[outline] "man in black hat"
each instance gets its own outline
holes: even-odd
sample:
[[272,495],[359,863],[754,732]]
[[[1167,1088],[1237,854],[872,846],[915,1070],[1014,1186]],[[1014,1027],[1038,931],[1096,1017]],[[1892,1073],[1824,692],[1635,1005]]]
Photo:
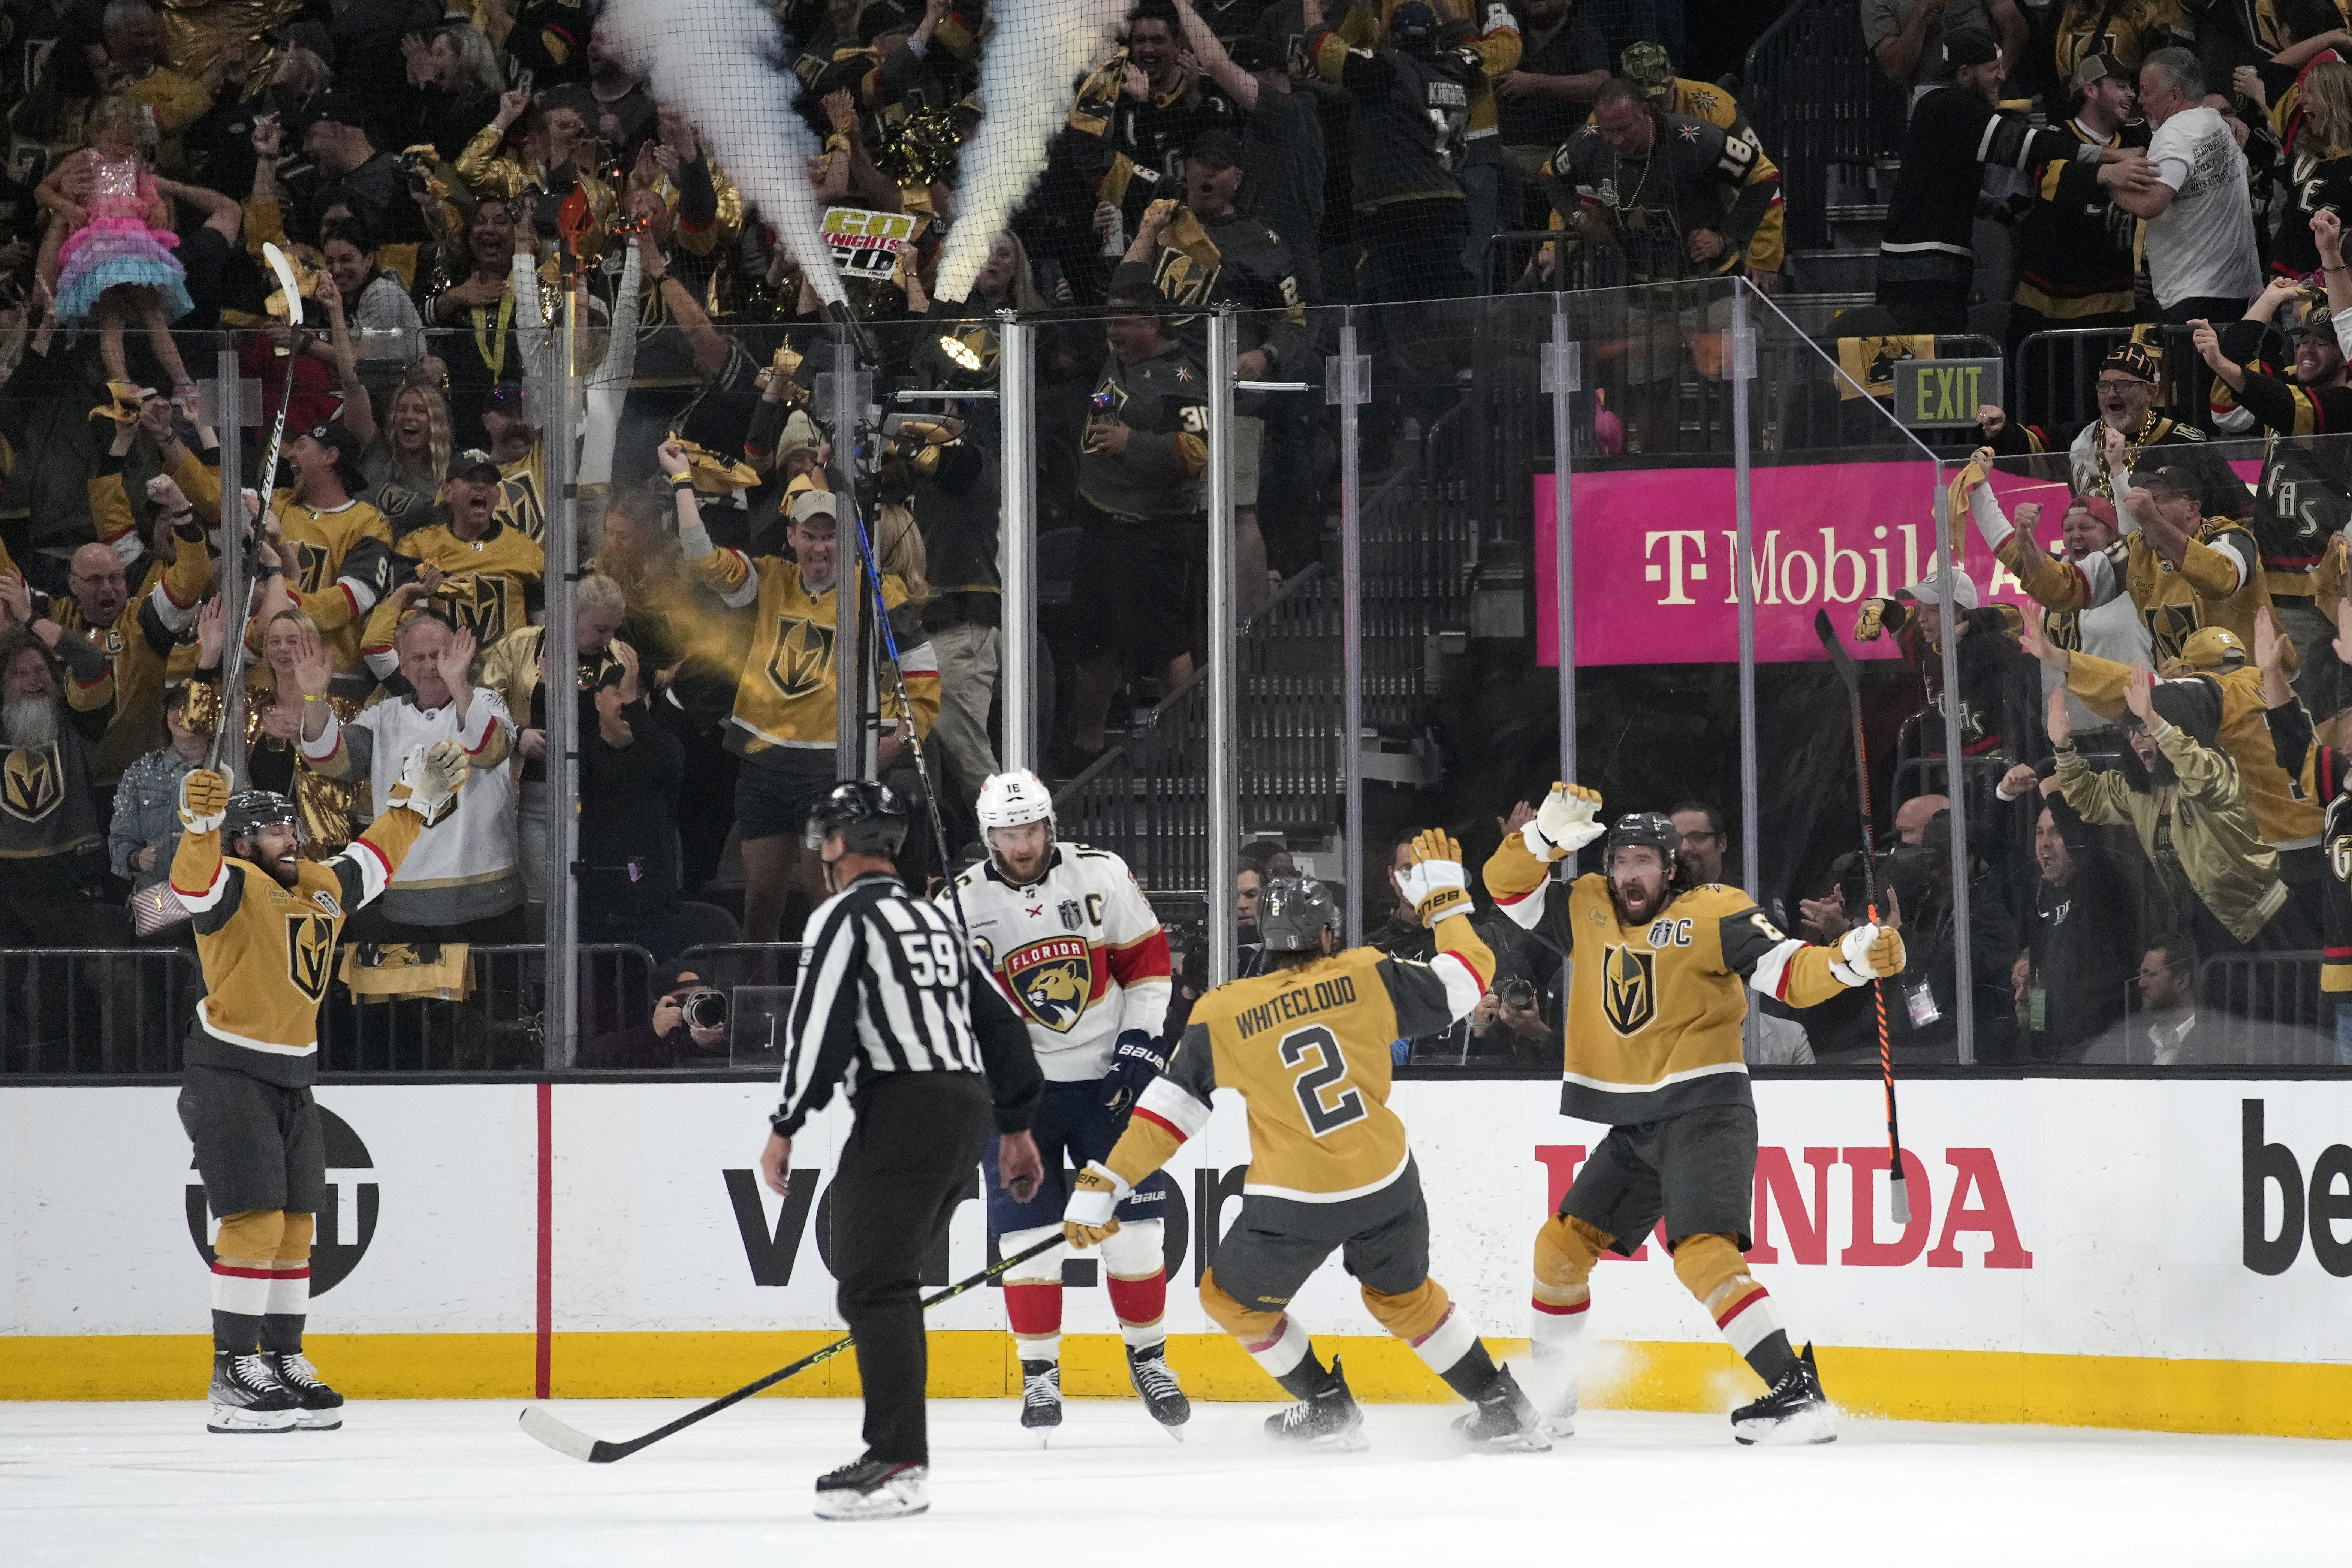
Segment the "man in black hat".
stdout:
[[1901,333],[1965,332],[1975,265],[1971,237],[1984,168],[2073,160],[2096,165],[2095,179],[2104,189],[2145,179],[2121,149],[2093,146],[2056,129],[2037,129],[2021,116],[2004,116],[1998,108],[2007,74],[1999,48],[1988,34],[1964,29],[1946,34],[1935,43],[1938,80],[1915,102],[1879,253],[1876,300],[1893,317],[1893,331]]
[[379,242],[420,242],[428,237],[419,210],[408,195],[402,168],[395,155],[374,146],[364,105],[349,92],[331,92],[319,103],[317,114],[303,133],[303,147],[324,181],[310,215],[314,226],[338,194]]
[[816,1513],[826,1519],[884,1519],[928,1510],[927,1347],[919,1297],[924,1258],[972,1184],[992,1121],[999,1136],[999,1179],[1022,1202],[1034,1195],[1043,1173],[1030,1130],[1044,1085],[1025,1029],[972,957],[965,934],[940,906],[908,896],[893,866],[909,824],[905,802],[886,785],[861,780],[840,783],[809,814],[802,842],[818,856],[827,898],[810,916],[783,1054],[782,1097],[758,1163],[766,1184],[781,1197],[790,1191],[793,1139],[840,1087],[856,1114],[829,1191],[830,1266],[838,1282],[838,1308],[854,1338],[866,1407],[864,1456],[816,1482]]
[[584,1052],[579,1064],[582,1068],[646,1069],[718,1061],[723,1065],[730,1056],[729,1025],[723,1017],[717,1025],[695,1022],[709,1008],[703,996],[719,996],[724,1009],[723,994],[705,979],[701,966],[688,960],[664,964],[655,973],[656,998],[648,1022],[599,1036]]

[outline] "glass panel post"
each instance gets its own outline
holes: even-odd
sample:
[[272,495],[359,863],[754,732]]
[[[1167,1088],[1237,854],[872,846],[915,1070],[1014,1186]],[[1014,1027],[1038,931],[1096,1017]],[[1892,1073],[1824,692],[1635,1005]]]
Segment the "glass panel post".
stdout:
[[1742,830],[1741,882],[1751,898],[1761,897],[1759,795],[1757,696],[1756,587],[1752,542],[1752,449],[1749,394],[1756,374],[1755,335],[1748,322],[1747,281],[1736,280],[1731,296],[1731,364],[1737,546],[1733,565],[1738,608],[1739,725],[1744,741],[1740,748],[1739,774]]
[[1036,504],[1034,360],[1034,329],[1008,310],[999,313],[998,407],[1001,436],[999,542],[1001,589],[1000,684],[1001,757],[1004,769],[1034,768],[1041,764],[1043,747],[1035,727],[1040,673],[1034,661],[1039,643],[1035,562]]
[[[244,513],[243,440],[247,412],[239,355],[232,343],[226,341],[216,358],[216,393],[213,413],[219,447],[221,495],[219,580],[228,599],[226,624],[235,629],[233,649],[244,647],[243,631],[251,615],[253,585],[247,563],[247,521]],[[215,756],[235,787],[246,787],[246,681],[241,679],[223,684]],[[266,510],[269,498],[265,491],[260,498]]]
[[1577,780],[1577,723],[1571,481],[1570,466],[1573,394],[1579,389],[1578,346],[1571,337],[1565,293],[1553,294],[1552,334],[1542,380],[1550,394],[1554,477],[1552,509],[1555,540],[1552,563],[1557,629],[1560,780]]
[[1327,378],[1339,409],[1342,703],[1340,757],[1347,860],[1345,935],[1349,946],[1364,942],[1363,889],[1370,857],[1365,838],[1362,761],[1363,600],[1360,407],[1368,395],[1368,361],[1360,358],[1353,307],[1341,317],[1337,360]]
[[1937,582],[1942,604],[1941,666],[1943,688],[1942,713],[1950,838],[1949,847],[1954,903],[1953,931],[1958,1062],[1969,1066],[1975,1062],[1975,987],[1971,949],[1970,842],[1967,827],[1968,753],[1964,743],[1958,647],[1965,611],[1959,607],[1952,548],[1954,520],[1949,514],[1948,495],[1939,468],[1931,512],[1937,530]]
[[542,1028],[543,1066],[551,1069],[571,1066],[575,1057],[579,960],[576,897],[572,870],[577,856],[579,785],[578,660],[574,625],[574,595],[579,566],[576,464],[575,296],[565,290],[557,331],[550,334],[538,368],[545,411],[537,421],[543,433],[545,573],[541,651],[546,714],[546,845],[544,929],[547,976]]
[[1238,797],[1236,732],[1239,650],[1234,598],[1234,530],[1232,476],[1234,366],[1237,333],[1235,319],[1227,308],[1207,321],[1208,484],[1207,488],[1208,716],[1205,882],[1209,983],[1219,985],[1233,978],[1238,947],[1234,895],[1240,858],[1234,809]]
[[864,596],[866,590],[856,531],[862,526],[857,511],[859,384],[861,370],[859,346],[852,330],[845,323],[835,329],[829,405],[835,473],[844,491],[837,495],[835,572],[836,778],[848,780],[873,776],[867,763],[866,688],[871,663],[865,655]]

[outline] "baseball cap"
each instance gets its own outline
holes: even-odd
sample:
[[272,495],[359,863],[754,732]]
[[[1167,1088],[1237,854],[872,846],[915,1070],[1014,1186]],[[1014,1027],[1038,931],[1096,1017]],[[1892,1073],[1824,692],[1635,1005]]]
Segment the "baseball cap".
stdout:
[[[1940,574],[1932,571],[1899,592],[1917,603],[1942,605],[1946,601]],[[1956,568],[1953,574],[1953,598],[1960,609],[1972,610],[1979,606],[1979,592],[1967,572]]]
[[1620,74],[1638,87],[1645,95],[1655,97],[1671,89],[1675,79],[1669,54],[1662,45],[1653,41],[1640,41],[1630,45],[1623,50],[1620,63]]
[[1203,132],[1194,139],[1188,153],[1188,158],[1205,161],[1227,166],[1238,165],[1241,161],[1241,146],[1237,138],[1228,132],[1218,130]]
[[2199,475],[2179,465],[2166,464],[2135,469],[2130,482],[2137,488],[2167,490],[2179,495],[2201,498],[2202,487]]
[[2083,56],[2070,79],[2070,89],[2078,93],[2086,89],[2098,81],[2112,77],[2120,77],[2129,81],[2132,74],[2115,56],[2095,53]]
[[318,21],[297,19],[266,30],[265,37],[272,42],[303,48],[319,57],[323,63],[332,67],[336,61],[336,54],[328,28]]
[[1974,28],[1963,28],[1946,33],[1937,41],[1938,75],[1948,77],[1963,67],[1990,63],[1999,58],[1999,48],[1990,35]]
[[2133,341],[2119,344],[2100,363],[2099,373],[2117,371],[2138,380],[2153,383],[2159,379],[2159,368],[2157,357],[2146,345]]
[[310,426],[302,433],[318,444],[335,449],[341,457],[355,460],[366,445],[357,439],[341,422],[331,421]]
[[799,492],[793,500],[790,510],[790,519],[795,522],[803,522],[818,514],[837,519],[837,502],[833,493],[825,490],[810,489]]
[[2114,502],[2106,497],[2092,494],[2084,494],[2071,498],[2064,510],[2070,510],[2080,506],[2112,531],[2119,528]]
[[504,477],[499,466],[487,452],[478,448],[470,448],[454,454],[445,472],[445,482],[456,482],[483,475],[491,482],[497,482]]
[[2335,337],[2336,331],[2332,310],[2326,301],[2323,300],[2315,302],[2305,309],[2297,322],[2288,334],[2290,338],[2315,333]]
[[517,381],[495,384],[484,394],[484,413],[494,411],[508,417],[527,420],[529,416],[523,385]]
[[330,89],[317,100],[310,117],[312,121],[364,129],[369,122],[360,96],[348,90]]
[[2247,661],[2248,654],[2244,642],[2235,634],[2222,626],[2208,625],[2195,631],[2182,643],[2178,658],[2179,664],[2193,668],[2207,669],[2242,665]]

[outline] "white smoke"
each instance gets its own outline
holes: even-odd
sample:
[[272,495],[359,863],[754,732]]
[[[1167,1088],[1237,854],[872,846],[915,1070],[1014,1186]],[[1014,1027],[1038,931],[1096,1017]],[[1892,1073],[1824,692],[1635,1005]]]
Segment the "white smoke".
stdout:
[[803,89],[782,58],[782,44],[772,13],[758,0],[613,0],[602,17],[618,50],[646,75],[653,98],[684,111],[748,204],[755,206],[823,300],[838,303],[845,294],[822,233],[823,207],[808,177],[810,164],[823,150],[793,106]]
[[933,291],[941,300],[964,300],[999,232],[1046,168],[1049,144],[1075,100],[1076,78],[1094,65],[1116,35],[1128,0],[999,0],[990,7],[993,26],[983,45],[979,84],[984,116],[961,153],[955,218],[943,245]]

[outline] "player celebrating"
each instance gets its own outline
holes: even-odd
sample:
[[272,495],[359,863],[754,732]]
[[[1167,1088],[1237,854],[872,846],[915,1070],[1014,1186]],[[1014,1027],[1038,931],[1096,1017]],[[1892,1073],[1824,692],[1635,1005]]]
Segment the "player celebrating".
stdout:
[[1534,1380],[1555,1436],[1572,1433],[1577,1399],[1572,1359],[1590,1300],[1589,1273],[1605,1247],[1628,1256],[1663,1216],[1675,1273],[1768,1387],[1765,1395],[1732,1413],[1738,1442],[1829,1442],[1836,1434],[1808,1346],[1794,1353],[1767,1291],[1746,1269],[1758,1125],[1742,1054],[1743,983],[1794,1006],[1811,1006],[1905,966],[1897,933],[1865,923],[1828,949],[1785,937],[1740,889],[1692,885],[1670,817],[1631,813],[1608,830],[1604,874],[1580,877],[1557,903],[1549,900],[1549,867],[1602,835],[1598,793],[1557,783],[1539,810],[1504,840],[1484,871],[1487,889],[1521,927],[1536,931],[1549,913],[1551,936],[1572,963],[1561,1113],[1612,1126],[1537,1237],[1534,1254]]
[[1286,1307],[1321,1262],[1339,1248],[1371,1314],[1476,1408],[1455,1425],[1480,1447],[1549,1448],[1537,1412],[1507,1370],[1495,1366],[1469,1319],[1428,1274],[1428,1212],[1402,1121],[1388,1106],[1392,1040],[1442,1031],[1469,1015],[1484,993],[1495,958],[1472,927],[1458,847],[1440,831],[1416,839],[1413,865],[1398,879],[1439,943],[1430,964],[1391,958],[1368,946],[1335,952],[1339,914],[1328,890],[1308,878],[1275,877],[1260,891],[1259,925],[1270,973],[1219,986],[1198,1002],[1166,1071],[1145,1089],[1116,1148],[1080,1174],[1065,1215],[1064,1235],[1081,1247],[1118,1238],[1118,1206],[1210,1119],[1213,1093],[1223,1085],[1244,1097],[1252,1153],[1241,1217],[1223,1239],[1199,1289],[1204,1310],[1300,1403],[1266,1421],[1272,1437],[1323,1448],[1363,1448],[1362,1417],[1336,1362],[1327,1370]]
[[[1125,863],[1116,854],[1056,841],[1051,795],[1034,773],[1019,769],[987,777],[975,804],[989,858],[961,875],[950,897],[960,901],[977,955],[1028,1027],[1034,1051],[1047,1081],[1034,1131],[1046,1176],[1032,1199],[1018,1201],[999,1183],[994,1144],[986,1161],[989,1228],[1003,1256],[1018,1252],[1055,1232],[1068,1191],[1064,1153],[1079,1165],[1108,1156],[1138,1095],[1165,1066],[1156,1039],[1169,1005],[1171,964],[1164,933]],[[1107,1289],[1125,1342],[1132,1382],[1152,1418],[1172,1430],[1189,1421],[1190,1405],[1165,1358],[1163,1221],[1170,1180],[1163,1173],[1140,1183],[1118,1207],[1122,1226],[1101,1249]],[[1055,1247],[1005,1276],[1003,1296],[1024,1373],[1023,1426],[1049,1430],[1063,1419],[1059,1363],[1064,1248]]]
[[208,1431],[220,1434],[338,1429],[343,1398],[321,1381],[301,1350],[315,1213],[325,1191],[322,1134],[310,1088],[316,1075],[318,1011],[331,974],[338,931],[350,912],[383,892],[419,833],[452,807],[468,760],[455,742],[441,741],[411,755],[387,810],[342,853],[322,863],[301,859],[297,808],[283,796],[257,790],[231,794],[221,773],[199,768],[182,779],[179,813],[184,830],[170,868],[173,891],[191,914],[205,987],[184,1048],[185,1078],[177,1105],[217,1228],[211,1277],[215,1354]]

